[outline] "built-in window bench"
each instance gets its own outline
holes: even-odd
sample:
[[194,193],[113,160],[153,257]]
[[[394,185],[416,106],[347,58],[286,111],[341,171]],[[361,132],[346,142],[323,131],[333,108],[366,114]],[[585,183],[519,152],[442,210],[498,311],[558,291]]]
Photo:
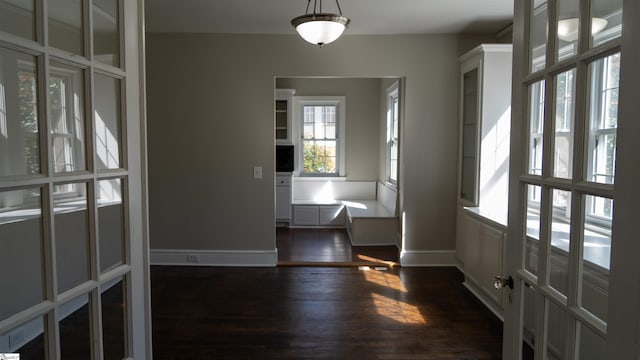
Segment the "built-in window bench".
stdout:
[[[398,218],[395,212],[397,196],[396,190],[384,184],[372,181],[366,182],[338,182],[330,184],[332,192],[338,193],[344,198],[348,197],[350,191],[340,191],[344,189],[356,190],[350,195],[357,199],[347,200],[324,199],[318,195],[315,200],[295,199],[296,187],[294,179],[293,221],[292,227],[346,227],[351,241],[352,245],[398,245]],[[305,181],[303,187],[308,191],[311,186],[309,181]],[[325,183],[322,188],[328,189]]]

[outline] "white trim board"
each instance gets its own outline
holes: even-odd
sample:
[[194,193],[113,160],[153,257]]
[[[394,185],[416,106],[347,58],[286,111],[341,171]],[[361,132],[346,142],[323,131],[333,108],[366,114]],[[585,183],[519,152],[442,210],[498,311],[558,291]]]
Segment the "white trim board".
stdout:
[[400,255],[400,260],[401,266],[411,267],[430,266],[457,266],[456,254],[455,250],[433,250],[421,251],[403,250]]
[[249,267],[272,267],[276,266],[277,260],[277,250],[194,250],[172,249],[152,249],[150,252],[150,260],[151,265],[166,265],[189,266],[216,266]]

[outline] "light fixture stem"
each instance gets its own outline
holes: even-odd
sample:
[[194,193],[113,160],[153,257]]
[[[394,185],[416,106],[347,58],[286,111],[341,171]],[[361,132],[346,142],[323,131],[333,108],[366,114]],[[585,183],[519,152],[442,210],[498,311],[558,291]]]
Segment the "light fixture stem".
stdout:
[[308,0],[308,3],[306,9],[305,14],[308,14],[310,3],[311,0]]
[[342,15],[343,15],[342,12],[340,5],[338,0],[336,0],[337,7],[339,11],[339,14]]

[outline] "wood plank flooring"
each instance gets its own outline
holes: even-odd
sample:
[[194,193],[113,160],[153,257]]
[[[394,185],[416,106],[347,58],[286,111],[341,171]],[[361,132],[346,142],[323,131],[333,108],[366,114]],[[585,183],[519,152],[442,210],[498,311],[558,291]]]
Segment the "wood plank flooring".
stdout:
[[364,265],[384,265],[397,266],[399,262],[399,254],[397,246],[352,246],[345,229],[300,229],[276,228],[276,238],[278,253],[278,265],[282,266],[303,265],[345,266]]
[[152,271],[153,359],[457,359],[501,359],[502,324],[461,285],[462,275],[456,268],[397,268],[386,271],[361,271],[354,267],[215,268],[208,267],[153,267]]
[[[309,261],[314,267],[236,268],[160,266],[151,266],[153,359],[463,359],[501,359],[502,323],[462,286],[463,276],[459,270],[451,267],[415,268],[383,267],[388,270],[361,270],[357,267],[363,254],[379,261],[370,261],[369,265],[381,265],[380,261],[397,261],[397,249],[351,248],[344,232],[339,230],[305,231],[278,231],[278,247],[282,262],[289,265]],[[63,359],[81,359],[88,352],[86,334],[78,333],[78,340],[64,344]],[[24,359],[42,359],[44,341],[41,337],[30,345],[32,350]],[[86,311],[80,311],[80,327],[73,325],[74,318],[65,319],[68,329],[86,329]],[[104,298],[103,309],[121,305],[121,294]],[[121,354],[121,342],[105,339],[105,349],[115,348]],[[317,266],[341,263],[350,266]],[[105,354],[105,359],[113,359],[115,354]],[[113,321],[123,323],[119,315]],[[71,339],[73,333],[61,337]]]

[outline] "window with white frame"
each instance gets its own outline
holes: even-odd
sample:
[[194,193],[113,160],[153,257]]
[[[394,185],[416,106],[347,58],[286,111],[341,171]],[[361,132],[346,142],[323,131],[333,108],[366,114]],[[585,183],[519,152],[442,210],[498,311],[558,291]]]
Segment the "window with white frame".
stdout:
[[294,97],[295,112],[297,116],[296,122],[299,127],[298,160],[298,176],[345,176],[344,150],[345,134],[344,97],[326,97]]
[[390,183],[397,184],[398,176],[398,162],[399,144],[398,140],[399,118],[399,94],[398,83],[397,81],[387,89],[387,120],[386,143],[386,180]]

